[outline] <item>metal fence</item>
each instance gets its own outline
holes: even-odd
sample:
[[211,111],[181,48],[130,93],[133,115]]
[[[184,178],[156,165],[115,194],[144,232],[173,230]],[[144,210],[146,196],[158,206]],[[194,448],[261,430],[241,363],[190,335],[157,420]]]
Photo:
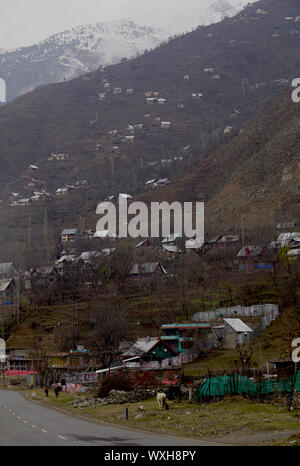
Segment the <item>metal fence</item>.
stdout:
[[195,321],[217,321],[223,318],[232,317],[261,317],[259,324],[254,328],[252,330],[251,339],[255,338],[278,317],[279,313],[278,305],[272,304],[265,304],[261,305],[254,305],[248,307],[239,305],[231,307],[219,308],[213,311],[199,312],[193,315],[192,320]]

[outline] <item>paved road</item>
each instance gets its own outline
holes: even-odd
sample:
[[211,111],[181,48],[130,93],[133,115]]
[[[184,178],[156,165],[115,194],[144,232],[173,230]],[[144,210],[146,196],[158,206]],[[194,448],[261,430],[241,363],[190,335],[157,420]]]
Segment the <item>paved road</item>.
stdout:
[[107,425],[83,420],[37,404],[28,400],[20,393],[12,391],[0,390],[0,446],[21,446],[25,445],[32,446],[80,446],[84,445],[90,446],[194,446],[217,445],[212,442],[183,439],[145,433],[138,431],[128,430]]

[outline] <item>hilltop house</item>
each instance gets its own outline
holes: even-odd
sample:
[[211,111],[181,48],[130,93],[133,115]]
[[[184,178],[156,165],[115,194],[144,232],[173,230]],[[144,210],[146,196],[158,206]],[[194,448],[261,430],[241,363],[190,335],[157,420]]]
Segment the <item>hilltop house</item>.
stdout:
[[224,134],[228,134],[232,132],[233,128],[232,126],[227,125],[224,130]]
[[135,141],[135,136],[133,135],[126,135],[128,136],[124,136],[126,137],[122,139],[122,142],[129,143],[134,143]]
[[52,160],[61,161],[68,160],[70,157],[70,155],[66,153],[62,153],[58,154],[51,153],[48,157],[48,161],[54,161]]

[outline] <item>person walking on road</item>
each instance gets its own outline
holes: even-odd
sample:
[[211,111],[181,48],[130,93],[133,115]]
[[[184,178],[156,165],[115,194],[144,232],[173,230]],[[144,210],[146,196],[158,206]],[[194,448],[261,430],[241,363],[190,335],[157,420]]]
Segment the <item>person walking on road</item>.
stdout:
[[59,394],[60,390],[60,387],[57,385],[56,385],[54,390],[55,394],[56,399],[57,398]]

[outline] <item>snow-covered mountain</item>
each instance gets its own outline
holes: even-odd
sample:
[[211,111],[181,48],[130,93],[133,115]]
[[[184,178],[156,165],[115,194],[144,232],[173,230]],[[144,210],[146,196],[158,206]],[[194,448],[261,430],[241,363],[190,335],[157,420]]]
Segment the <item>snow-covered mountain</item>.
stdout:
[[0,50],[0,78],[6,80],[7,102],[42,85],[71,79],[103,66],[120,62],[123,58],[131,58],[148,50],[156,47],[175,34],[182,34],[200,25],[207,25],[218,22],[226,16],[232,16],[248,4],[250,0],[216,0],[207,11],[201,10],[198,17],[191,21],[182,23],[166,29],[157,29],[147,26],[142,26],[127,20],[122,20],[79,26],[70,30],[58,33],[37,44],[13,50]]
[[189,21],[185,21],[176,25],[172,29],[173,33],[177,33],[187,32],[199,26],[207,26],[211,24],[217,23],[221,21],[226,17],[231,17],[235,15],[245,8],[249,4],[256,2],[258,0],[215,0],[206,10],[199,1],[199,13],[194,12],[194,19]]
[[130,21],[114,21],[106,23],[99,23],[91,25],[84,25],[54,35],[40,43],[10,51],[0,51],[0,77],[6,80],[7,88],[7,101],[11,100],[18,96],[30,91],[37,87],[45,84],[67,80],[96,69],[101,65],[106,65],[119,62],[123,59],[133,57],[157,46],[169,37],[170,33],[162,30],[136,24]]

